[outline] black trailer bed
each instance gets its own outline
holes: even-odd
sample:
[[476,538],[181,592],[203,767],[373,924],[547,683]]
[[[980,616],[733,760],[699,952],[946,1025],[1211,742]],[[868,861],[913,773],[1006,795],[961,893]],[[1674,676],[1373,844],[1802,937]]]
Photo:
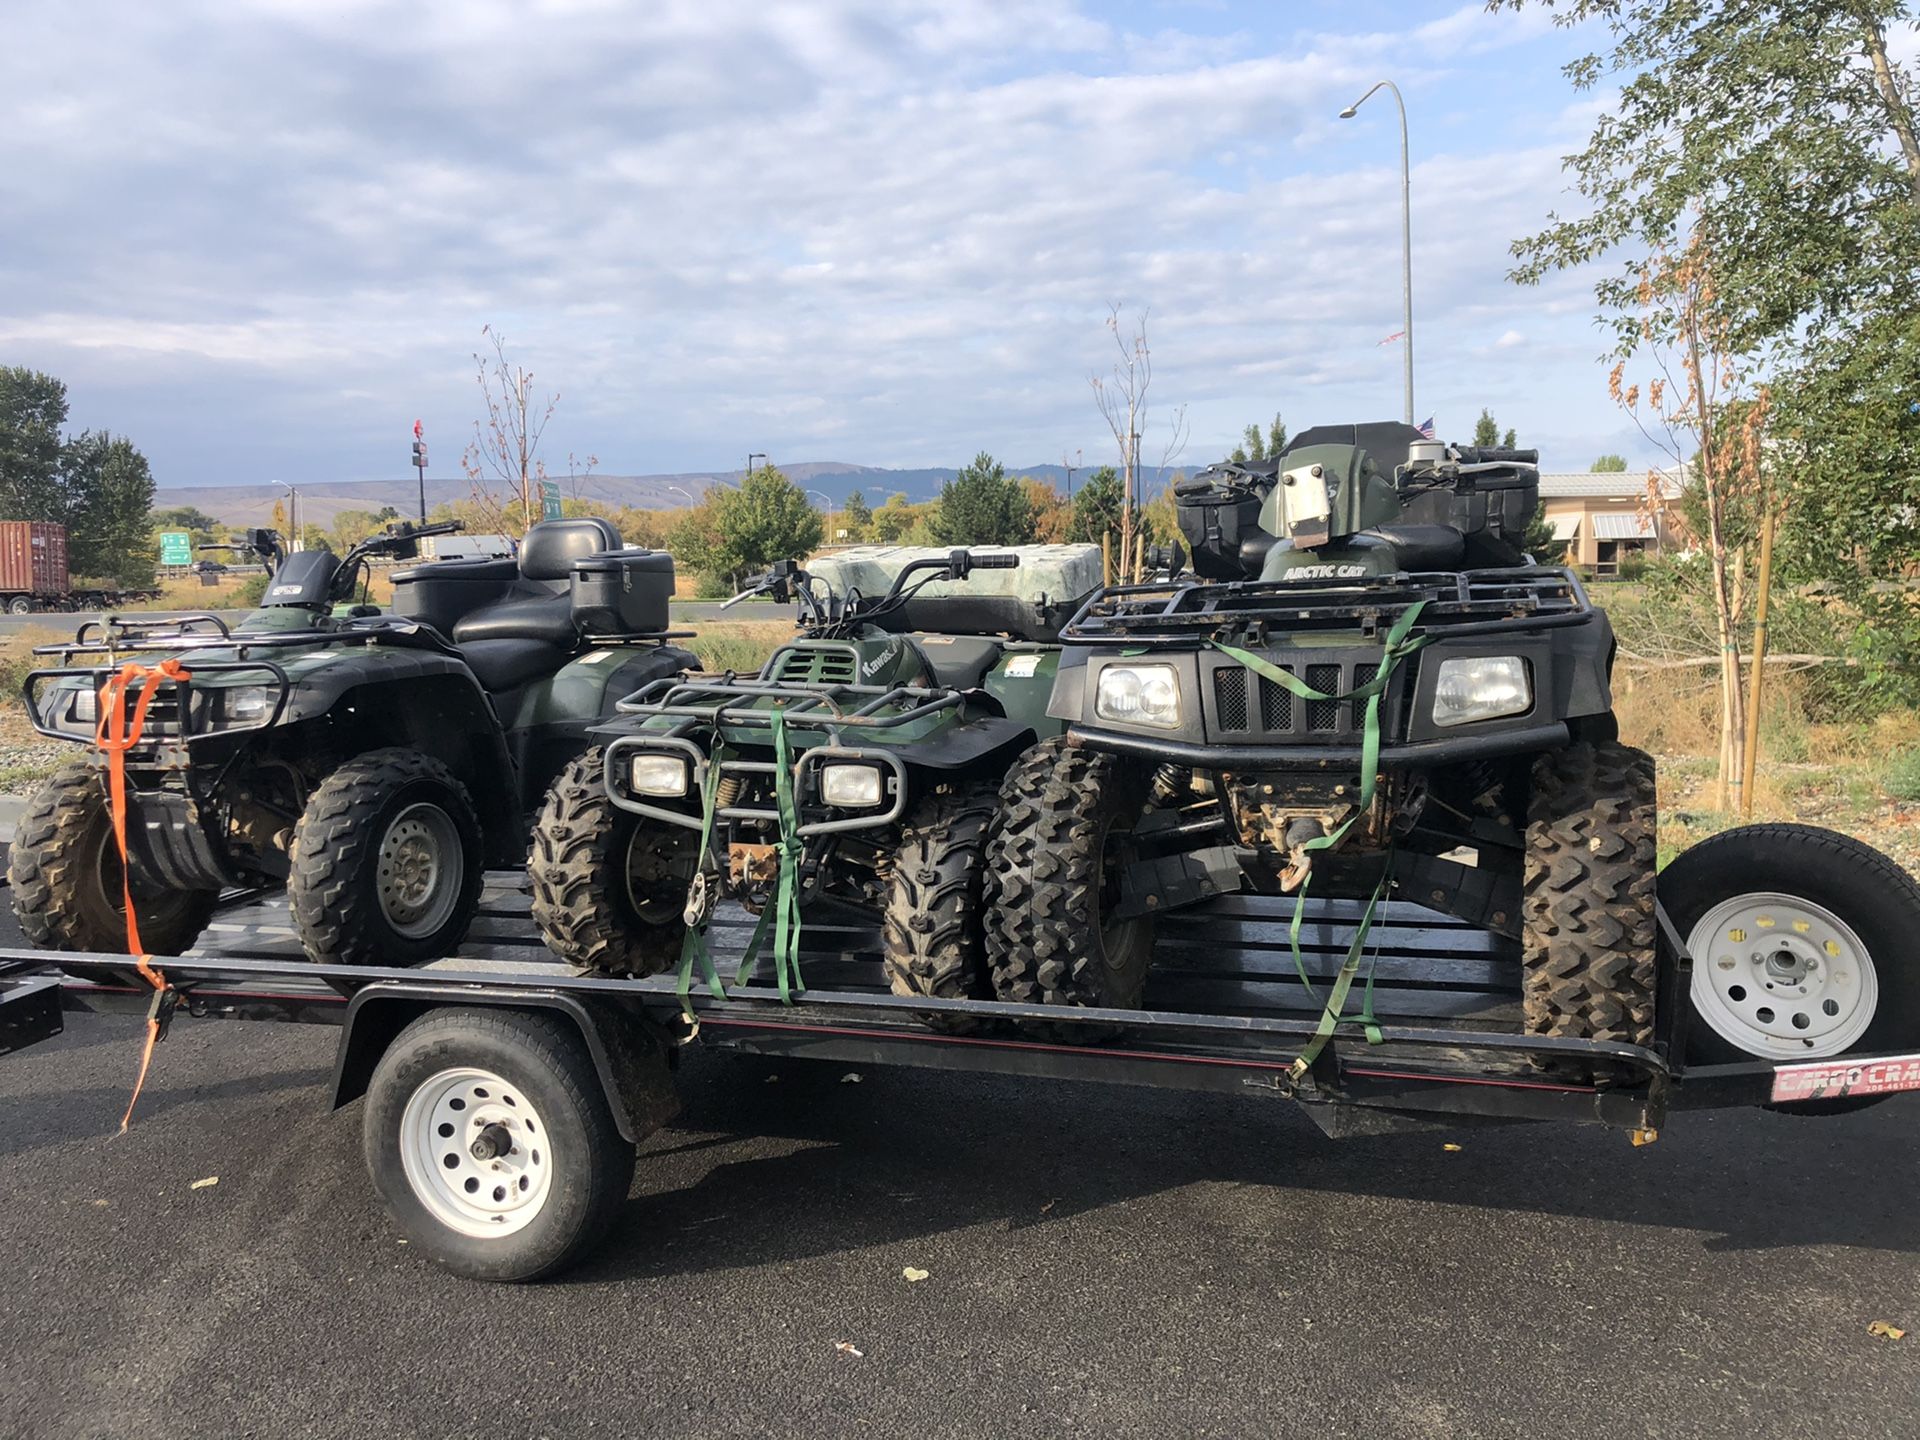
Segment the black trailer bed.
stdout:
[[[1287,941],[1292,901],[1239,895],[1222,897],[1163,926],[1143,1011],[1107,1011],[894,997],[880,972],[878,928],[857,911],[809,913],[799,960],[808,991],[791,1005],[764,984],[729,985],[725,1002],[697,983],[690,997],[699,1017],[697,1044],[866,1065],[889,1063],[1280,1095],[1312,1103],[1316,1120],[1336,1134],[1423,1119],[1571,1119],[1652,1132],[1672,1105],[1765,1104],[1775,1067],[1759,1063],[1676,1071],[1665,1058],[1681,1049],[1669,1025],[1651,1048],[1524,1036],[1520,1031],[1519,957],[1514,943],[1403,899],[1384,905],[1367,942],[1382,1043],[1370,1046],[1357,1025],[1344,1026],[1304,1077],[1289,1072],[1320,1020],[1329,984],[1345,957],[1360,906],[1341,900],[1309,901],[1300,946],[1313,994],[1300,982]],[[409,970],[318,966],[305,961],[280,896],[231,896],[193,953],[158,963],[180,996],[177,1016],[344,1024],[360,1001],[402,994],[439,1003],[500,1003],[530,993],[641,1008],[671,1034],[686,1036],[675,976],[621,979],[573,976],[540,945],[519,874],[493,873],[469,939],[454,956]],[[58,1003],[69,1011],[145,1012],[152,993],[128,974],[127,955],[62,955]],[[0,1053],[45,1027],[54,955],[0,950]],[[721,972],[730,982],[753,917],[723,908],[710,933]],[[1124,1025],[1124,1038],[1092,1045],[1061,1043],[1063,1027]],[[956,1035],[926,1023],[936,1011],[966,1015],[974,1028]],[[1663,916],[1663,941],[1680,959],[1662,970],[1684,978],[1685,956]],[[1683,1013],[1678,991],[1662,997],[1665,1016]],[[1363,987],[1356,983],[1346,1009],[1358,1010]]]

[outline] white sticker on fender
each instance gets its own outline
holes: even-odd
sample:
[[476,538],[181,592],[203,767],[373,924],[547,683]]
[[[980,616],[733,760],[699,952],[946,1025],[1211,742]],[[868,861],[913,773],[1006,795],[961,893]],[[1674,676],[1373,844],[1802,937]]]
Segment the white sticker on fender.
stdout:
[[1004,674],[1010,678],[1026,678],[1036,675],[1041,661],[1040,655],[1017,655],[1009,658]]
[[1841,1059],[1775,1067],[1771,1098],[1776,1103],[1848,1096],[1861,1096],[1920,1090],[1920,1053],[1856,1062]]

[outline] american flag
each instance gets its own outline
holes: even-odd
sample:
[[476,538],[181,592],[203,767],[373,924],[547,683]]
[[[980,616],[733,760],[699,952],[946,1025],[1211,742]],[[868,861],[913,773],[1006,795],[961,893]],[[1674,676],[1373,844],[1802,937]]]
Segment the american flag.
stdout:
[[1425,438],[1430,440],[1435,438],[1435,419],[1430,416],[1427,420],[1417,426],[1418,432]]

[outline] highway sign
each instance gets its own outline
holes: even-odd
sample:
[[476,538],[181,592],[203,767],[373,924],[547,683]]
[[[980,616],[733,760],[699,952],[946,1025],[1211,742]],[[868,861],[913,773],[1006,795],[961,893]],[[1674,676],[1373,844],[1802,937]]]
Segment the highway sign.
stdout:
[[562,517],[560,487],[556,481],[547,480],[540,482],[540,490],[542,501],[542,520],[555,520]]
[[186,566],[192,563],[192,551],[191,536],[189,532],[169,531],[160,534],[160,564]]

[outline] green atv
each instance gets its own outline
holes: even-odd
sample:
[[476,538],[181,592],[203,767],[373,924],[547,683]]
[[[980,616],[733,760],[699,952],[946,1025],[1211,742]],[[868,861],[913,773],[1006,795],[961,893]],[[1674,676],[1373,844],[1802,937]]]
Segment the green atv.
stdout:
[[866,548],[814,560],[812,572],[785,561],[730,603],[760,592],[800,606],[801,636],[780,646],[755,676],[699,674],[657,681],[634,694],[555,783],[536,826],[532,853],[533,913],[551,950],[581,972],[646,975],[674,967],[724,895],[778,924],[775,962],[783,983],[803,900],[844,901],[883,917],[885,968],[894,991],[908,996],[987,997],[980,913],[984,846],[1001,776],[1035,740],[1061,731],[1044,713],[1058,659],[1058,627],[1099,584],[1099,553],[1091,546],[1037,546],[993,553]]
[[[514,559],[443,561],[395,572],[392,614],[365,603],[369,559],[413,560],[421,538],[458,530],[458,524],[394,527],[337,556],[325,550],[287,553],[272,530],[251,531],[243,544],[272,565],[263,605],[231,628],[214,615],[144,621],[118,616],[84,623],[72,641],[38,650],[58,660],[25,680],[28,713],[41,734],[93,748],[38,789],[16,829],[8,875],[23,932],[38,947],[118,952],[127,947],[121,862],[112,827],[102,738],[139,737],[126,752],[128,883],[145,949],[175,955],[194,945],[226,887],[287,888],[293,923],[313,960],[349,964],[410,964],[446,954],[462,940],[480,899],[483,869],[523,863],[530,811],[620,695],[698,664],[692,654],[665,643],[671,557],[627,549],[606,520],[570,519],[534,525]],[[171,661],[174,673],[136,682],[120,714],[102,714],[124,663],[155,669]]]
[[1538,501],[1537,452],[1438,444],[1410,426],[1383,423],[1312,428],[1266,463],[1219,465],[1175,485],[1177,514],[1197,575],[1101,591],[1069,622],[1050,712],[1068,733],[1035,746],[1009,774],[989,850],[988,945],[998,997],[1011,1001],[1135,1009],[1147,1002],[1155,925],[1231,891],[1341,899],[1361,918],[1322,1015],[1322,1042],[1342,1017],[1376,903],[1391,892],[1504,939],[1494,950],[1516,980],[1521,1034],[1548,1041],[1647,1046],[1681,1035],[1686,1062],[1821,1060],[1912,1046],[1920,1036],[1920,967],[1909,960],[1919,889],[1890,862],[1852,839],[1803,826],[1744,826],[1691,847],[1656,877],[1656,790],[1653,758],[1621,742],[1612,708],[1613,630],[1570,570],[1533,564],[1520,542]]

